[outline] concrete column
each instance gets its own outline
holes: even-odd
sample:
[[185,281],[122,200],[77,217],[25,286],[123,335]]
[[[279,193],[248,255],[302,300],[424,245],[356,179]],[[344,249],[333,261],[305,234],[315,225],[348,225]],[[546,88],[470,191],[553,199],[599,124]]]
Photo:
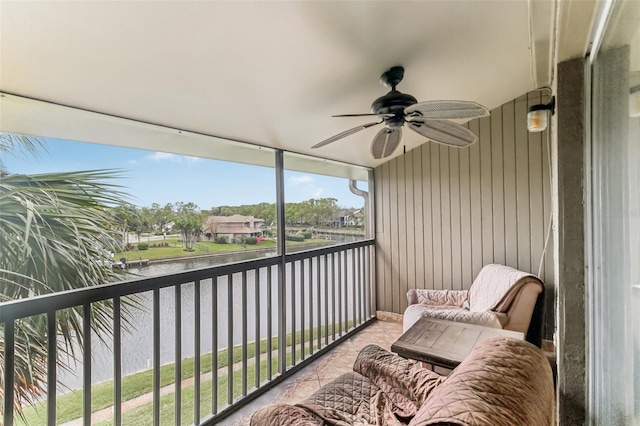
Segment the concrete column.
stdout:
[[585,118],[588,99],[585,96],[585,60],[575,59],[558,64],[557,97],[557,132],[556,161],[554,161],[555,191],[557,198],[557,224],[554,235],[557,249],[555,264],[557,291],[557,336],[558,388],[558,423],[562,425],[585,425],[586,387],[586,342],[585,267],[584,192],[586,129]]

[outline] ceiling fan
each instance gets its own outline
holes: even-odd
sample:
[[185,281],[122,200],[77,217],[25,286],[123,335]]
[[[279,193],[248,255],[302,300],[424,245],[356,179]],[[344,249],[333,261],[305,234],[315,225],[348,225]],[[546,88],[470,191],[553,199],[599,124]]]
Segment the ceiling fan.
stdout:
[[380,121],[364,124],[337,134],[318,143],[310,148],[319,148],[370,127],[384,123],[385,127],[376,134],[371,145],[371,153],[376,160],[390,156],[400,143],[402,136],[402,128],[405,124],[413,130],[429,139],[442,144],[461,147],[474,143],[479,137],[466,128],[454,122],[447,121],[451,119],[465,119],[481,117],[489,115],[488,109],[477,103],[469,101],[453,101],[439,100],[422,102],[418,103],[416,97],[396,91],[396,86],[402,81],[404,74],[404,67],[396,66],[381,74],[380,83],[392,89],[387,94],[375,100],[371,106],[371,113],[334,115],[333,117],[355,117],[378,116]]

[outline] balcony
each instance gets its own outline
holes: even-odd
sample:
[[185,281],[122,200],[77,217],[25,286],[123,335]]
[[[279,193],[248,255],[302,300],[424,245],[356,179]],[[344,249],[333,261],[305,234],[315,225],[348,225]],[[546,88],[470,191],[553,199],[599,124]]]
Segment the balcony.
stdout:
[[[43,424],[75,423],[155,424],[215,424],[232,414],[240,407],[277,385],[290,384],[284,381],[300,370],[304,389],[312,391],[314,386],[307,378],[315,374],[315,385],[319,385],[337,374],[335,358],[339,358],[341,367],[350,368],[359,347],[382,338],[382,345],[388,347],[399,332],[399,326],[375,323],[372,275],[374,240],[365,240],[316,250],[229,264],[175,274],[110,284],[5,303],[0,311],[0,321],[4,344],[2,393],[4,425],[21,424],[22,420],[13,406],[16,395],[14,386],[21,378],[14,375],[15,363],[27,354],[15,341],[21,327],[31,320],[47,321],[46,351],[47,391],[28,419]],[[72,343],[79,359],[65,362],[79,374],[61,368],[63,339],[56,331],[55,320],[61,315],[69,315],[82,323],[82,338]],[[81,415],[74,419],[60,418],[65,390],[58,383],[59,379],[66,383],[77,382],[76,400],[81,400]],[[131,393],[131,376],[137,376],[143,390]],[[106,306],[113,310],[108,320],[95,314]],[[107,329],[109,337],[100,339],[94,331],[97,326]],[[332,372],[323,372],[329,359]],[[372,323],[376,331],[364,328]],[[147,359],[147,369],[139,361]]]

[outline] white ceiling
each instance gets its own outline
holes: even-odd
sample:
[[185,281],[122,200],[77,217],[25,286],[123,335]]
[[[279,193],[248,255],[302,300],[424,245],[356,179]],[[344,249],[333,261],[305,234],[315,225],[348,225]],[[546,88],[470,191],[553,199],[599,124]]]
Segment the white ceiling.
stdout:
[[[332,118],[331,114],[368,113],[371,101],[389,91],[378,82],[380,74],[393,65],[405,66],[405,79],[397,88],[421,101],[440,99],[460,99],[478,102],[492,109],[534,88],[530,42],[530,4],[525,1],[465,1],[235,2],[69,1],[42,2],[0,1],[0,91],[12,94],[180,129],[367,166],[381,164],[370,157],[369,144],[377,128],[368,129],[323,148],[311,151],[310,146],[334,134],[372,120],[366,118]],[[38,123],[36,110],[17,127],[6,112],[13,104],[3,104],[0,129],[57,137],[66,136],[64,131]],[[87,126],[73,134],[73,138],[91,142],[105,142],[100,129]],[[428,141],[407,129],[403,140],[408,150]],[[156,149],[152,137],[130,144]],[[108,143],[127,145],[124,140],[112,140]],[[57,128],[75,125],[70,121]],[[400,146],[394,155],[403,153]]]

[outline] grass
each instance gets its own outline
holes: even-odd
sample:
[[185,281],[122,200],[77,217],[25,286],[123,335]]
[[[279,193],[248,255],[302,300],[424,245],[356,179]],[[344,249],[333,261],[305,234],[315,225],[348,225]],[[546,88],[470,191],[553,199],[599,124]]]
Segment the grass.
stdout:
[[[122,403],[153,391],[153,370],[149,369],[122,378]],[[57,397],[57,424],[64,423],[82,417],[83,399],[82,391],[77,390]],[[113,406],[113,380],[92,385],[92,412]],[[37,425],[46,423],[46,407],[44,403],[24,408],[24,419],[16,418],[15,425]],[[193,422],[193,386],[182,390],[183,399],[182,403],[183,417],[190,413],[189,425]],[[175,383],[175,364],[167,364],[160,367],[160,388]],[[182,380],[193,377],[195,373],[195,358],[182,359]],[[218,398],[220,407],[227,403],[227,387],[226,376],[221,376],[219,380]],[[211,383],[202,383],[201,398],[203,407],[211,407]],[[212,353],[201,355],[201,374],[212,372]],[[147,424],[151,420],[143,417],[148,413],[142,406],[125,413],[142,411],[141,417],[131,414],[139,423],[126,423],[129,424]],[[218,352],[218,369],[228,367],[228,357],[227,348]],[[161,398],[161,411],[168,410],[173,412],[173,394]],[[232,363],[242,362],[242,346],[233,347]],[[247,348],[247,358],[250,360],[256,356],[256,343],[248,343]],[[250,364],[247,369],[248,383],[253,384],[255,380],[255,367]],[[234,372],[234,389],[239,392],[241,388],[241,376],[237,378]],[[261,340],[259,347],[260,354],[267,353],[267,340]],[[310,331],[305,329],[305,351],[308,351]],[[326,331],[332,333],[334,325],[329,325],[328,329],[320,327],[320,332],[323,337]],[[272,352],[278,348],[278,338],[273,337],[271,346]],[[267,380],[266,363],[261,369],[261,380]],[[286,336],[286,347],[290,348],[292,344],[292,334]],[[353,326],[353,320],[343,324],[342,330],[347,330]],[[296,333],[296,344],[302,342],[302,331]],[[277,357],[274,357],[272,371],[277,372]],[[296,360],[301,359],[299,344],[296,348]],[[317,339],[318,328],[313,328],[313,339]],[[191,389],[191,398],[184,401],[188,389]],[[291,364],[292,353],[287,354],[287,365]],[[172,417],[164,422],[172,425]],[[234,391],[234,398],[241,396]],[[334,330],[339,328],[337,323]]]
[[[173,238],[159,241],[153,241],[149,243],[150,247],[146,250],[135,250],[115,253],[114,259],[119,259],[124,257],[131,261],[139,259],[157,260],[168,258],[175,258],[209,254],[258,249],[273,248],[277,245],[275,241],[269,240],[264,240],[256,245],[224,244],[218,244],[212,241],[199,241],[191,252],[185,251],[180,240]],[[323,243],[328,240],[315,238],[313,239],[308,239],[303,242],[286,241],[286,245],[292,246],[296,245],[314,243]],[[159,243],[168,243],[170,247],[151,247],[152,244],[157,244]]]
[[[122,425],[153,425],[153,404],[149,403],[123,413],[122,420]],[[195,388],[191,386],[182,389],[181,400],[181,419],[180,424],[194,424],[194,410]],[[160,398],[160,425],[175,425],[175,394],[171,393]],[[211,413],[213,395],[212,394],[213,384],[210,380],[201,384],[200,403],[200,414],[201,418]],[[228,403],[228,375],[218,377],[217,392],[217,405],[218,409],[225,407]],[[233,400],[242,395],[242,371],[233,371],[232,379],[233,383]],[[248,385],[255,383],[256,364],[249,364],[246,371]],[[268,361],[260,361],[260,378],[266,378]],[[272,363],[272,371],[277,371],[277,358],[273,358]],[[113,425],[113,421],[108,421],[97,424],[100,426]],[[287,356],[287,364],[291,363],[292,355],[290,352]]]
[[[153,391],[153,370],[151,369],[123,377],[122,382],[122,401],[126,401]],[[82,391],[76,390],[57,398],[57,423],[63,423],[78,418],[82,416],[83,402]],[[94,412],[113,405],[113,380],[92,385],[92,412]],[[24,410],[26,422],[18,420],[15,424],[39,424],[47,419],[42,417],[46,411],[44,403],[33,407],[29,407]],[[174,364],[167,364],[160,367],[160,387],[175,383],[175,369]],[[182,380],[195,376],[195,357],[182,360]],[[212,354],[202,354],[201,359],[201,374],[212,371]],[[218,352],[218,369],[228,366],[227,349]],[[233,350],[233,362],[239,362],[242,358],[242,350],[239,346]],[[249,357],[255,356],[255,344],[253,343],[248,346],[247,352]],[[266,341],[261,344],[261,353],[266,352]],[[273,347],[277,349],[277,339],[274,339]]]
[[[193,252],[185,251],[181,242],[175,239],[167,239],[167,240],[155,242],[156,243],[168,243],[170,247],[151,247],[152,241],[148,250],[134,250],[116,253],[115,260],[124,257],[130,260],[145,259],[154,260],[166,258],[186,257],[191,256],[235,251],[242,251],[246,249],[240,244],[219,244],[209,241],[201,241],[196,244]],[[264,241],[257,245],[250,245],[246,246],[247,250],[254,248],[264,248],[275,247],[275,242],[271,241]]]

